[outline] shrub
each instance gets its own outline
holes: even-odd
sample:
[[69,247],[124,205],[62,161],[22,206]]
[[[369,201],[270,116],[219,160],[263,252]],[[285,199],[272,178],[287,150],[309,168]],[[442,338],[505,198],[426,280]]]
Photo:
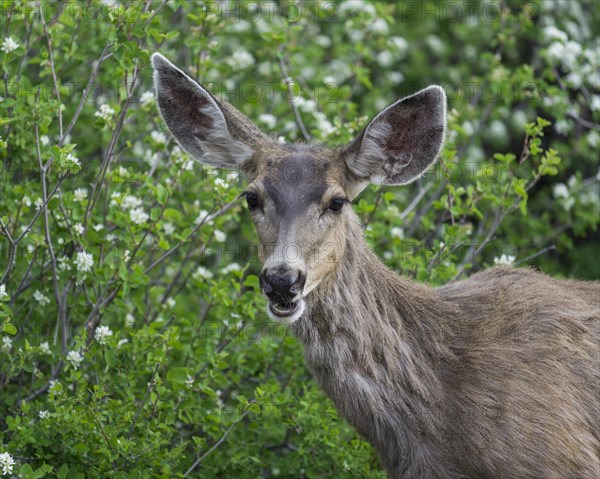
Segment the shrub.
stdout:
[[390,267],[415,280],[441,284],[497,263],[535,266],[558,276],[596,278],[600,276],[594,233],[598,224],[598,158],[600,111],[598,56],[599,8],[594,2],[483,2],[278,2],[106,2],[3,2],[2,7],[0,134],[0,348],[0,474],[58,478],[185,477],[325,477],[383,477],[371,448],[344,423],[304,368],[301,348],[284,327],[269,322],[256,277],[260,270],[253,229],[238,197],[243,179],[235,172],[220,172],[195,163],[169,138],[159,117],[152,88],[149,55],[159,50],[284,142],[311,139],[334,146],[348,143],[380,108],[433,82],[445,86],[449,96],[449,121],[446,145],[438,165],[416,184],[401,188],[370,187],[355,203],[372,246]]

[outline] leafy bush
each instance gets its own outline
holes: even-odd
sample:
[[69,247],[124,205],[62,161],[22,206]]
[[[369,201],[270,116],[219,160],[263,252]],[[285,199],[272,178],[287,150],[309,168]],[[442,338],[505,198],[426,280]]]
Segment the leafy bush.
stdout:
[[598,147],[600,143],[599,8],[596,2],[465,2],[459,1],[347,2],[106,2],[2,2],[0,114],[0,320],[3,328],[0,358],[0,475],[20,474],[23,478],[218,477],[383,478],[372,450],[339,416],[305,369],[300,346],[283,327],[269,322],[256,278],[259,271],[253,227],[238,198],[244,180],[234,172],[219,172],[192,162],[168,136],[158,114],[152,89],[149,57],[155,50],[163,53],[284,142],[309,139],[334,146],[348,143],[382,107],[433,82],[443,85],[449,94],[449,121],[446,145],[439,164],[416,184],[400,188],[371,187],[355,202],[370,242],[390,267],[419,281],[441,284],[497,263],[534,266],[558,276],[598,278],[600,273],[594,233],[598,224]]

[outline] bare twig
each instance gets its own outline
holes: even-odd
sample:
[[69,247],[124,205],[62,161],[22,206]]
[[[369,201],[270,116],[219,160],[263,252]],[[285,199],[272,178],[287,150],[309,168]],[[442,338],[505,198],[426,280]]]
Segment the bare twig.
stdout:
[[59,86],[54,63],[52,43],[50,35],[48,31],[44,16],[44,12],[42,11],[42,7],[40,3],[37,4],[45,36],[47,41],[49,58],[50,65],[51,69],[55,92],[58,102],[59,137],[62,138],[63,134],[62,103]]
[[216,449],[226,438],[236,425],[242,421],[251,410],[246,410],[239,419],[231,424],[224,433],[222,437],[209,449],[196,460],[189,469],[185,472],[184,477],[188,477],[206,457]]
[[[34,128],[35,134],[37,159],[40,170],[40,180],[42,188],[42,198],[44,205],[42,209],[44,218],[44,233],[46,243],[50,257],[50,265],[52,272],[52,280],[55,297],[57,304],[57,320],[62,326],[62,339],[61,344],[62,352],[66,354],[68,339],[68,331],[66,313],[66,309],[63,304],[59,291],[58,276],[56,265],[56,258],[51,239],[48,214],[47,201],[47,193],[46,176],[47,170],[50,165],[52,160],[43,165],[40,146],[39,129],[37,123]],[[37,94],[39,99],[39,88]]]
[[302,134],[305,141],[310,142],[312,138],[303,122],[296,103],[293,96],[293,81],[289,75],[285,58],[283,54],[283,47],[280,48],[281,57],[279,61],[279,66],[282,78],[286,85],[286,90],[287,98],[295,118],[297,124]]
[[156,366],[153,372],[149,382],[144,396],[135,414],[130,427],[128,434],[127,439],[130,439],[134,429],[135,425],[143,407],[150,393],[153,388],[154,383],[154,379],[158,371],[160,364],[156,364]]
[[9,240],[9,249],[6,269],[0,281],[0,284],[4,284],[7,280],[14,265],[14,259],[19,242],[29,233],[33,225],[44,209],[57,191],[64,179],[68,176],[69,172],[68,172],[60,176],[56,184],[53,189],[49,194],[46,200],[42,204],[28,224],[18,237],[13,240],[10,240],[10,235],[6,226],[7,225],[2,224],[3,233]]
[[62,134],[57,145],[61,148],[74,126],[84,106],[90,91],[94,84],[95,79],[99,72],[100,67],[104,61],[113,54],[106,54],[107,50],[113,45],[109,43],[104,48],[98,60],[97,60],[94,68],[86,86],[83,91],[82,96],[74,115],[73,116],[63,135]]

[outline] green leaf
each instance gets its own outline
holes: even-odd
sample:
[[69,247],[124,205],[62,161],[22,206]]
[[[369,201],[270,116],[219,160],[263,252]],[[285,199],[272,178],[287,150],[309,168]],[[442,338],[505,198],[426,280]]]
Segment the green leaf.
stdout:
[[188,378],[189,372],[187,368],[181,367],[175,367],[170,369],[167,373],[167,380],[176,383],[181,383],[181,384],[185,383]]
[[3,332],[4,332],[11,335],[15,335],[17,332],[17,328],[11,323],[6,322],[8,323],[4,323],[2,328]]
[[164,218],[170,220],[177,220],[181,218],[182,216],[181,212],[177,210],[170,208],[168,208],[164,210],[163,215]]
[[69,468],[68,464],[64,464],[58,469],[57,474],[57,478],[60,479],[67,479],[68,471],[69,473]]

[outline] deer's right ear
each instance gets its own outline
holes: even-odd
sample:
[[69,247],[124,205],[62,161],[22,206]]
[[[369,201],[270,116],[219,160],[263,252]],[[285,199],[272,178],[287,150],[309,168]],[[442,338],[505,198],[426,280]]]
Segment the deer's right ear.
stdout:
[[241,166],[252,157],[256,147],[261,141],[265,141],[265,135],[240,112],[226,102],[220,102],[191,78],[160,54],[154,53],[151,58],[154,71],[154,81],[159,109],[167,127],[184,150],[194,158],[202,162],[216,167],[233,168]]

